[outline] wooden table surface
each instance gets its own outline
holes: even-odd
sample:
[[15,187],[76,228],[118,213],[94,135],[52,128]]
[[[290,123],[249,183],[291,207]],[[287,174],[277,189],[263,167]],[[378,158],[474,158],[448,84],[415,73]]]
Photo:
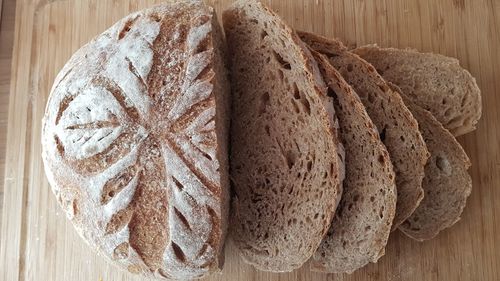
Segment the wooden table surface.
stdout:
[[[343,39],[349,45],[376,43],[383,46],[410,47],[456,57],[476,77],[483,94],[483,116],[476,131],[459,139],[472,161],[473,191],[460,222],[431,241],[418,243],[397,232],[391,235],[385,256],[376,264],[372,264],[351,275],[328,275],[311,273],[306,266],[291,273],[275,274],[259,272],[242,262],[229,244],[226,253],[226,265],[222,275],[213,276],[210,280],[322,280],[485,280],[500,281],[500,11],[500,1],[496,0],[270,0],[266,1],[293,27]],[[15,9],[15,0],[0,0],[2,7],[0,27],[0,171],[5,169],[5,176],[0,172],[0,193],[5,199],[0,201],[0,280],[141,280],[116,269],[99,256],[89,250],[63,215],[46,181],[40,156],[40,126],[47,97],[54,77],[73,52],[91,38],[131,11],[150,6],[158,0],[19,0]],[[219,12],[232,0],[208,0]]]
[[[14,36],[15,10],[15,0],[0,0],[0,224],[1,226],[2,218],[4,184],[5,157],[7,128],[8,110],[10,86],[11,61],[12,57],[12,49]],[[1,244],[1,235],[0,237],[0,246]]]

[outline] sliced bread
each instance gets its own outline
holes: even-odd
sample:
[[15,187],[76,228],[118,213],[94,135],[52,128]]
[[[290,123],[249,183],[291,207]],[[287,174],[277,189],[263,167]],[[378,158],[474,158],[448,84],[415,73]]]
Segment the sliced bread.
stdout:
[[318,247],[329,226],[340,197],[340,174],[334,128],[329,115],[333,113],[333,105],[326,102],[326,87],[313,57],[294,32],[275,14],[258,1],[238,1],[222,14],[227,38],[232,77],[231,171],[234,192],[231,236],[244,260],[261,270],[280,272],[296,269],[309,259]]
[[350,273],[370,262],[376,262],[383,254],[391,229],[391,225],[396,211],[396,196],[395,177],[389,155],[364,107],[359,98],[351,88],[323,55],[313,52],[329,90],[329,96],[333,97],[335,110],[340,126],[339,133],[345,149],[345,178],[343,182],[343,194],[330,228],[327,234],[313,257],[311,264],[311,270],[326,272]]
[[80,234],[90,246],[112,261],[130,272],[149,278],[172,279],[187,279],[200,278],[222,269],[229,202],[229,168],[227,146],[229,81],[226,76],[222,53],[223,37],[213,9],[198,1],[176,1],[131,14],[94,39],[75,53],[56,78],[46,107],[42,132],[43,159],[47,176],[55,196]]
[[349,83],[360,98],[369,116],[377,128],[381,138],[389,153],[396,176],[396,183],[398,196],[396,213],[393,224],[393,230],[410,216],[419,204],[423,197],[422,181],[424,176],[424,167],[429,155],[422,137],[419,131],[417,122],[403,102],[397,92],[392,91],[384,80],[369,63],[347,50],[340,41],[323,37],[308,33],[300,32],[300,37],[315,50],[327,56],[330,62],[341,74],[347,83]]
[[422,53],[408,49],[382,48],[372,45],[358,48],[352,51],[373,65],[384,79],[397,85],[408,97],[412,101],[421,107],[429,111],[455,136],[459,136],[474,130],[481,116],[481,94],[475,80],[468,71],[461,67],[457,59],[430,53]]
[[420,129],[431,155],[425,168],[425,176],[423,182],[423,187],[425,195],[419,206],[414,212],[399,228],[404,233],[408,236],[420,241],[433,238],[442,230],[451,226],[458,221],[472,189],[472,180],[467,171],[471,164],[465,152],[452,134],[429,112],[416,104],[395,85],[389,85],[396,91],[400,92],[406,104],[418,121]]

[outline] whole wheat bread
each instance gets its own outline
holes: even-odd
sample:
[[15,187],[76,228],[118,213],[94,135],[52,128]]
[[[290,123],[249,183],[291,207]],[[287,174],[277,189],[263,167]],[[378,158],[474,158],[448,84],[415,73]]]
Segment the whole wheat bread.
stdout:
[[296,34],[276,14],[258,1],[238,1],[222,15],[227,38],[232,77],[231,174],[235,194],[232,211],[231,236],[244,260],[260,270],[282,272],[298,268],[312,256],[328,229],[340,196],[340,171],[337,156],[337,147],[330,114],[333,114],[333,104],[326,102],[326,88],[316,63]]
[[409,99],[421,107],[431,112],[453,135],[458,136],[474,130],[481,115],[481,94],[475,80],[468,71],[461,67],[457,59],[430,53],[422,53],[408,49],[382,48],[372,45],[358,48],[352,51],[373,65],[386,80],[395,84],[407,95]]
[[425,168],[425,176],[423,182],[423,187],[425,195],[419,206],[414,212],[399,228],[406,235],[420,241],[433,238],[442,230],[451,226],[457,222],[466,204],[467,199],[471,192],[472,186],[472,180],[467,171],[471,164],[465,152],[455,138],[431,113],[412,102],[410,98],[395,85],[389,85],[396,91],[400,92],[406,104],[418,121],[420,129],[431,155]]
[[227,151],[228,110],[229,84],[223,62],[223,38],[213,10],[199,1],[176,1],[132,14],[117,23],[83,47],[72,57],[56,78],[45,112],[42,135],[43,157],[47,176],[58,201],[79,233],[92,248],[130,272],[162,279],[189,279],[202,277],[221,269],[229,203],[229,185]]
[[391,229],[391,225],[396,211],[396,194],[395,177],[389,155],[364,107],[359,98],[353,90],[322,54],[313,52],[329,89],[329,96],[333,97],[335,110],[340,126],[340,137],[345,147],[345,168],[346,176],[343,182],[343,195],[327,235],[314,255],[311,264],[312,270],[325,272],[350,273],[370,262],[376,262],[383,254]]
[[334,39],[329,39],[309,33],[299,32],[300,37],[315,50],[327,56],[330,62],[341,74],[347,83],[351,85],[360,98],[371,119],[376,126],[383,142],[387,148],[396,174],[396,182],[398,199],[395,218],[393,224],[393,230],[410,216],[419,204],[423,197],[422,181],[424,176],[424,167],[429,155],[422,137],[419,131],[417,122],[410,112],[397,92],[392,91],[384,80],[369,63],[352,53],[348,52],[345,46],[339,41]]

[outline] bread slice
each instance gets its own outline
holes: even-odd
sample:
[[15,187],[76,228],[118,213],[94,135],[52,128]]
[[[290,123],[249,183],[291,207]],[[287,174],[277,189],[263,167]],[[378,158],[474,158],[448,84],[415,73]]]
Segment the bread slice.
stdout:
[[198,1],[176,1],[132,14],[117,23],[83,47],[73,56],[56,78],[45,112],[42,136],[43,158],[47,176],[58,201],[80,234],[90,246],[98,250],[101,254],[129,271],[149,278],[184,279],[200,278],[221,269],[223,261],[223,252],[229,203],[229,171],[227,145],[229,84],[223,62],[223,37],[213,9]]
[[471,192],[472,186],[472,180],[467,171],[471,164],[465,152],[450,132],[429,112],[416,104],[395,85],[389,85],[396,91],[400,92],[406,104],[418,121],[420,129],[431,155],[425,168],[425,176],[423,182],[425,195],[419,206],[414,212],[399,228],[403,233],[417,240],[421,241],[433,238],[442,230],[451,226],[457,222],[466,204],[467,199]]
[[376,262],[383,254],[390,232],[396,209],[396,194],[395,177],[389,155],[363,105],[356,94],[323,55],[313,52],[329,89],[329,96],[333,97],[335,110],[340,126],[340,136],[344,145],[346,155],[345,162],[346,176],[343,182],[343,195],[327,235],[314,255],[311,264],[312,270],[325,272],[350,273],[370,262]]
[[333,39],[329,39],[312,34],[301,32],[300,37],[314,49],[327,56],[330,62],[341,74],[347,83],[351,85],[360,98],[369,116],[378,129],[380,136],[388,151],[396,174],[397,198],[398,196],[396,212],[393,224],[393,230],[410,216],[419,204],[423,197],[422,181],[424,176],[424,167],[429,155],[422,137],[419,131],[417,122],[396,92],[392,91],[384,80],[371,65],[358,56],[347,51],[341,42]]
[[227,38],[232,77],[231,174],[235,194],[232,212],[231,235],[243,259],[260,270],[280,272],[298,268],[312,256],[327,231],[340,196],[339,169],[335,136],[328,112],[333,113],[333,105],[326,102],[326,88],[316,63],[296,34],[275,14],[258,1],[238,1],[222,14]]
[[416,104],[432,113],[453,135],[458,136],[474,130],[481,116],[482,107],[480,91],[475,80],[468,71],[461,67],[457,59],[430,53],[422,53],[408,49],[382,48],[372,45],[358,48],[352,51],[373,65],[386,80],[395,84]]

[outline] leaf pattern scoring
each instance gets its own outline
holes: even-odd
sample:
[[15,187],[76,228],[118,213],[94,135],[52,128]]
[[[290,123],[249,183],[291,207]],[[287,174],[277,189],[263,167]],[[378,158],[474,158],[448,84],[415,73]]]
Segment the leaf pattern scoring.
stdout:
[[107,255],[132,271],[159,277],[193,278],[203,276],[217,263],[221,231],[221,185],[217,155],[217,137],[215,131],[215,104],[213,81],[215,74],[211,64],[214,54],[211,39],[213,11],[194,1],[179,4],[177,9],[165,5],[131,15],[118,23],[77,52],[58,76],[48,103],[43,129],[44,160],[51,175],[50,180],[54,190],[58,192],[68,185],[77,186],[79,210],[72,218],[81,235]]

